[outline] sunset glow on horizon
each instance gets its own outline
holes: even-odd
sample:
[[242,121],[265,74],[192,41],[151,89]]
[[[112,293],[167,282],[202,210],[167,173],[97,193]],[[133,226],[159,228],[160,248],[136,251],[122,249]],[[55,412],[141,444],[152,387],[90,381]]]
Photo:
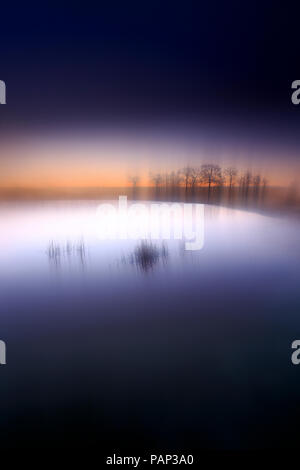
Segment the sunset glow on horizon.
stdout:
[[[135,175],[139,177],[138,186],[154,186],[149,177],[150,173],[160,173],[164,175],[180,169],[188,165],[199,167],[204,163],[216,163],[223,167],[235,166],[240,173],[248,169],[254,173],[259,173],[268,179],[269,184],[276,186],[287,186],[293,181],[299,166],[293,154],[290,154],[290,165],[285,165],[282,160],[280,149],[270,155],[270,149],[258,148],[251,154],[245,151],[242,146],[214,145],[199,139],[191,143],[182,138],[151,138],[143,136],[133,137],[107,135],[88,139],[80,136],[76,138],[46,137],[21,139],[15,140],[11,138],[3,142],[1,146],[1,159],[0,188],[5,189],[13,188],[36,189],[111,187],[125,187],[132,186],[129,177]],[[272,156],[272,165],[268,164]]]

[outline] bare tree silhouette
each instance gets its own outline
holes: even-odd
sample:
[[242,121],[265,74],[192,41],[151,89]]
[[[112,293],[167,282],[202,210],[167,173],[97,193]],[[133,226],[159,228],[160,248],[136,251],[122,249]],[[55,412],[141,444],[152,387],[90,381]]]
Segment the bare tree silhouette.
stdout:
[[245,197],[246,201],[248,200],[249,190],[249,188],[253,180],[252,175],[253,174],[249,171],[248,170],[245,174]]
[[154,184],[156,188],[160,187],[163,181],[163,178],[161,174],[159,173],[154,174],[150,173],[150,179]]
[[253,193],[254,199],[257,203],[258,197],[259,199],[260,186],[261,182],[261,178],[259,174],[258,174],[253,177]]
[[136,175],[131,175],[128,177],[128,181],[132,184],[133,188],[136,188],[140,180],[140,177]]
[[239,187],[242,199],[243,198],[247,203],[249,192],[249,188],[253,180],[252,175],[250,171],[246,171],[243,175],[241,175],[239,182]]
[[190,183],[191,189],[193,196],[195,193],[195,189],[198,184],[201,180],[201,169],[194,167],[192,169],[191,167]]
[[262,185],[261,198],[261,202],[264,203],[266,195],[268,183],[268,180],[264,177],[262,181]]
[[150,173],[150,181],[154,184],[155,188],[155,196],[157,199],[160,193],[160,190],[164,180],[163,176],[159,173],[154,174]]
[[140,180],[140,177],[137,175],[132,175],[128,177],[128,181],[132,184],[132,198],[135,199],[137,194],[137,187]]
[[180,187],[180,185],[182,181],[182,176],[180,171],[176,171],[172,171],[171,173],[166,174],[166,180],[167,190],[169,190],[170,195],[173,200],[177,195],[178,197],[178,191]]
[[229,191],[231,191],[236,182],[237,173],[237,169],[234,167],[227,167],[224,171],[225,176],[228,178],[228,183]]
[[185,187],[185,191],[187,194],[188,186],[189,186],[191,182],[192,168],[188,166],[185,166],[180,172],[182,176],[182,178],[184,182]]
[[219,165],[213,164],[203,164],[201,167],[201,183],[207,185],[208,187],[208,201],[210,198],[210,194],[212,185],[221,185],[222,183],[222,173],[221,168]]

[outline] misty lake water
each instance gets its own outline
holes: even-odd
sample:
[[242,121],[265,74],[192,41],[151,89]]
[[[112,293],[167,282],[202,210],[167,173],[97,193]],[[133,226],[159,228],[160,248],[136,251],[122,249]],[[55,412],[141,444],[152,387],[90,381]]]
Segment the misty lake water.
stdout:
[[40,202],[0,203],[0,262],[0,338],[7,343],[7,365],[0,368],[0,438],[3,443],[30,445],[81,445],[89,447],[106,446],[115,449],[138,446],[150,449],[199,448],[215,449],[292,446],[298,438],[300,378],[300,368],[291,364],[291,342],[300,338],[299,243],[300,222],[295,220],[212,206],[205,206],[205,244],[201,251],[186,251],[182,240],[152,241],[150,252],[143,253],[143,243],[138,240],[100,240],[95,229],[95,212],[99,201]]

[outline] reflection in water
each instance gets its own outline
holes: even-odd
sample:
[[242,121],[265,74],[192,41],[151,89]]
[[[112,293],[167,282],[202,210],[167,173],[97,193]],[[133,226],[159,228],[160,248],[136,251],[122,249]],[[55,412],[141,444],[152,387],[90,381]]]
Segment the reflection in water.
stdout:
[[66,258],[69,262],[73,259],[79,259],[81,266],[84,267],[86,263],[86,249],[84,241],[80,240],[79,242],[74,244],[69,241],[67,241],[65,245],[59,243],[52,240],[49,244],[46,250],[47,255],[49,260],[49,263],[57,268],[61,266],[61,261]]
[[128,258],[123,257],[122,260],[123,263],[129,262],[130,264],[134,265],[142,270],[142,271],[147,272],[152,269],[161,261],[164,263],[166,263],[168,256],[168,249],[164,244],[160,247],[156,245],[149,241],[143,241],[138,245],[136,246],[132,254],[130,254]]

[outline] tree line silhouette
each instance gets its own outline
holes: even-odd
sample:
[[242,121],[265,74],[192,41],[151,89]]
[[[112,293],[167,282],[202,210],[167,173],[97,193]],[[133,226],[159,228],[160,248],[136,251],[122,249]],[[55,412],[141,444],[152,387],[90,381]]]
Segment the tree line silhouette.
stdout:
[[142,187],[140,177],[136,175],[130,176],[128,180],[132,188],[131,196],[134,200],[142,197],[151,198],[157,200],[162,200],[194,202],[246,207],[255,207],[268,210],[289,210],[297,214],[300,210],[300,201],[298,183],[294,181],[287,187],[270,185],[267,178],[257,172],[253,172],[248,169],[239,170],[234,166],[223,167],[214,163],[205,163],[199,166],[188,165],[180,169],[167,172],[149,172],[149,184]]
[[[155,191],[155,195],[158,197],[163,194],[175,197],[183,194],[187,200],[201,193],[209,202],[212,198],[219,199],[226,193],[229,201],[232,201],[234,196],[246,202],[251,194],[253,200],[263,200],[266,194],[268,183],[266,178],[257,173],[253,174],[248,170],[239,173],[235,167],[230,166],[223,169],[217,164],[209,164],[205,163],[198,167],[188,165],[178,170],[164,173],[149,173],[149,180]],[[134,189],[136,190],[139,179],[138,177],[129,177]]]

